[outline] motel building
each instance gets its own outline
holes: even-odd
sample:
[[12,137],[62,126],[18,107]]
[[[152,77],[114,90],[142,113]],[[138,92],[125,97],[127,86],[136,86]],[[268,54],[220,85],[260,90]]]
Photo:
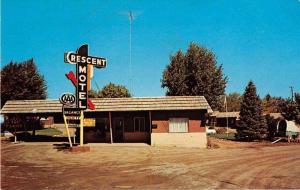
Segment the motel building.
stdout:
[[[205,123],[207,115],[213,112],[204,96],[177,96],[175,97],[158,97],[124,98],[102,98],[90,99],[95,106],[95,110],[88,109],[84,111],[84,143],[147,143],[153,146],[173,146],[196,147],[206,147],[207,141]],[[64,122],[62,109],[62,105],[59,100],[12,100],[6,102],[1,112],[6,118],[14,115],[27,116],[37,116],[40,118],[48,120],[48,125],[53,127],[58,126],[64,126]],[[76,122],[72,124],[70,121],[70,126],[76,127]]]

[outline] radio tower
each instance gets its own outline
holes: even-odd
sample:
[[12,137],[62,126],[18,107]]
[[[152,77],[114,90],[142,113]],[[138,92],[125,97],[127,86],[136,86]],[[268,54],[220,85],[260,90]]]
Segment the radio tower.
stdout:
[[128,14],[130,26],[129,42],[129,90],[132,94],[133,93],[132,84],[133,80],[132,75],[132,25],[134,18],[134,16],[131,10],[130,12],[129,10]]

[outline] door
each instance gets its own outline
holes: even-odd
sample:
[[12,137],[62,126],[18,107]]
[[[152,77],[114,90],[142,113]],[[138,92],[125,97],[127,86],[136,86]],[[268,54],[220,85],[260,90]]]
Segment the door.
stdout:
[[123,142],[124,126],[124,118],[114,118],[113,121],[113,141],[116,142]]
[[98,140],[102,142],[104,142],[106,138],[106,133],[108,130],[108,118],[96,118],[95,134],[97,139]]

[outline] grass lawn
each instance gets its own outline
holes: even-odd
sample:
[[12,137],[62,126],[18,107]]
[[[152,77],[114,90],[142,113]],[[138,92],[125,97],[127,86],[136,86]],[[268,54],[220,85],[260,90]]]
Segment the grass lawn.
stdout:
[[[36,130],[35,133],[36,136],[40,135],[43,136],[48,136],[61,135],[62,133],[62,132],[56,129],[50,128],[45,128],[47,129]],[[27,131],[31,134],[32,134],[32,131]]]
[[236,140],[235,135],[235,133],[228,133],[228,137],[226,133],[222,133],[224,134],[212,134],[207,136],[209,136],[221,139]]

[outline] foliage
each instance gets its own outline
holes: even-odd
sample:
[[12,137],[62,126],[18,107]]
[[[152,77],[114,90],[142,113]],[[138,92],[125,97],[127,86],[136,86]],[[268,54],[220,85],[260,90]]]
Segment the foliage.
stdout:
[[[227,95],[226,94],[227,107],[227,111],[229,112],[240,111],[240,106],[242,98],[242,97],[239,93],[235,92],[231,93]],[[225,108],[225,106],[222,106],[224,107],[220,110],[222,111],[226,111]]]
[[276,113],[281,112],[281,105],[285,104],[286,102],[286,100],[280,97],[273,97],[269,94],[268,94],[263,98],[262,103],[263,101],[263,107],[264,113]]
[[295,93],[295,102],[297,103],[299,111],[300,109],[300,93]]
[[88,92],[88,97],[91,98],[98,98],[99,96],[99,92],[96,91],[92,89]]
[[128,89],[124,86],[111,83],[109,83],[109,84],[105,86],[98,92],[97,92],[93,90],[89,91],[89,97],[92,98],[120,98],[131,97],[131,95]]
[[31,59],[21,63],[11,62],[5,66],[1,71],[1,109],[7,100],[33,99],[45,99],[47,92],[46,93],[47,87],[44,78],[38,71],[37,67],[32,58]]
[[268,114],[264,117],[266,118],[266,122],[268,127],[268,138],[271,140],[275,135],[277,128],[276,130],[278,120],[274,119],[275,118],[269,115],[271,114]]
[[282,103],[281,106],[281,112],[285,118],[285,119],[290,120],[295,120],[296,122],[296,123],[300,124],[300,105],[298,100],[298,103],[296,98],[296,101],[292,101],[292,100],[288,98],[283,105]]
[[250,81],[247,86],[243,95],[243,97],[240,110],[240,121],[237,128],[237,138],[240,139],[254,140],[266,138],[267,134],[267,126],[265,118],[263,115],[263,112],[262,103],[259,97],[256,92],[256,88],[253,82],[251,81]]
[[40,118],[36,116],[28,116],[17,114],[10,114],[9,116],[5,116],[3,126],[1,126],[1,130],[6,130],[16,133],[16,131],[25,130],[31,130],[35,131],[36,127],[37,129],[41,128],[39,121]]
[[222,65],[217,67],[217,62],[215,56],[212,51],[209,50],[194,43],[191,43],[185,55],[180,49],[176,54],[170,56],[170,64],[166,68],[163,73],[162,83],[162,87],[167,89],[166,96],[187,96],[200,95],[205,97],[212,108],[217,110],[221,108],[223,104],[220,95],[224,94],[227,81],[227,77],[223,75],[223,70]]

